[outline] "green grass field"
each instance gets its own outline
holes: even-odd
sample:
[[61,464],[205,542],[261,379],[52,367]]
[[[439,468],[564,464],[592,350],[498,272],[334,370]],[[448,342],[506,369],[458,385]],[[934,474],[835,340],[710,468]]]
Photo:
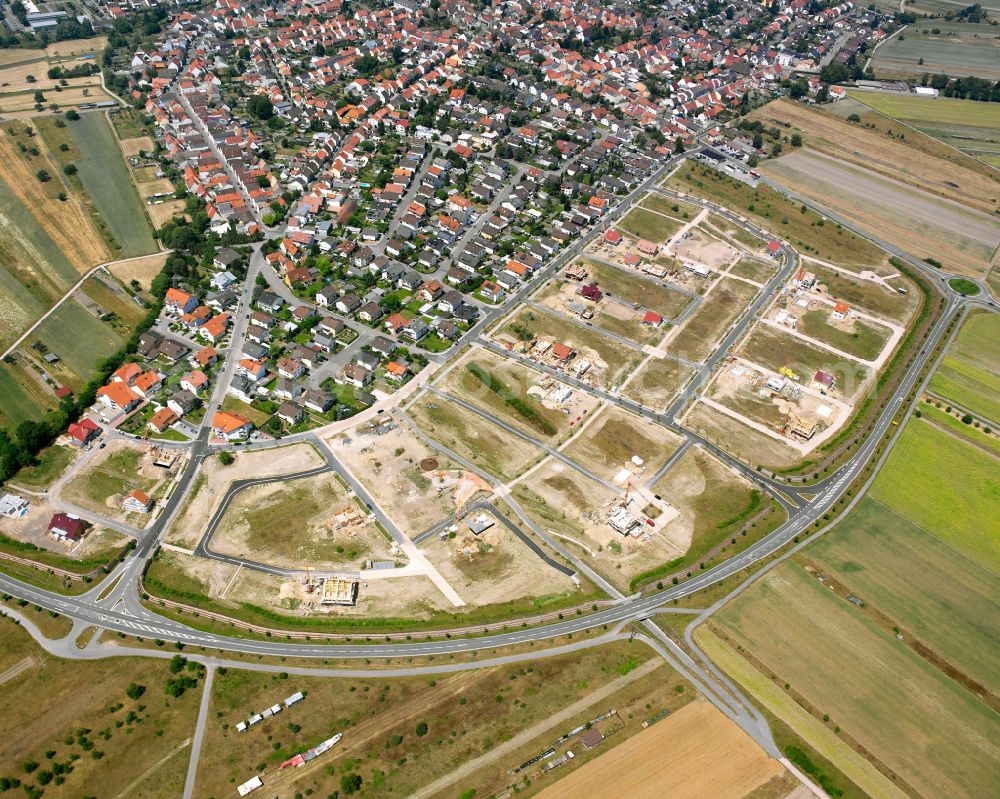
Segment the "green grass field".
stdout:
[[890,336],[890,329],[866,323],[854,318],[854,332],[846,331],[829,324],[829,310],[819,310],[806,312],[801,319],[800,332],[860,359],[871,361],[878,357]]
[[1000,754],[993,744],[1000,729],[997,714],[872,621],[861,610],[846,602],[793,562],[783,563],[726,606],[715,618],[723,629],[775,674],[778,686],[785,683],[814,708],[814,714],[829,714],[830,724],[839,726],[923,796],[985,796],[991,793],[1000,763]]
[[997,479],[998,460],[919,420],[913,420],[902,433],[870,494],[984,566],[1000,574],[1000,525],[996,512],[1000,504],[1000,483]]
[[930,386],[931,391],[988,418],[1000,424],[1000,336],[1000,318],[995,314],[981,312],[969,315],[965,321],[941,366],[933,377]]
[[683,226],[683,222],[637,206],[629,212],[618,224],[619,229],[636,237],[658,243],[662,243],[666,241]]
[[46,367],[55,378],[76,391],[80,389],[90,378],[98,361],[115,352],[124,341],[124,337],[109,324],[100,320],[76,301],[71,299],[60,305],[34,332],[29,338],[29,342],[37,339],[61,359],[61,363]]
[[83,184],[121,248],[121,257],[129,257],[156,252],[156,247],[145,211],[131,181],[127,167],[111,127],[103,114],[83,114],[80,119],[67,125],[81,154],[76,164]]
[[26,370],[32,368],[24,363],[23,359],[18,356],[15,364],[0,363],[0,427],[11,430],[23,421],[40,419],[47,408],[55,407],[56,401],[53,393],[45,388],[33,378]]
[[904,121],[919,123],[939,123],[953,125],[961,125],[971,123],[995,129],[1000,128],[1000,107],[996,104],[944,97],[929,97],[861,91],[848,91],[851,97],[888,116]]
[[130,327],[136,325],[148,312],[123,293],[112,278],[102,275],[96,275],[86,280],[82,287],[83,292],[92,300],[104,309],[113,313],[126,325]]
[[33,466],[24,467],[12,478],[12,482],[34,489],[43,489],[50,485],[58,476],[62,474],[73,459],[77,451],[74,447],[53,445],[45,449],[37,456],[38,462]]
[[920,408],[921,415],[927,421],[945,429],[979,447],[1000,456],[1000,436],[996,435],[996,431],[987,432],[983,427],[978,428],[971,424],[966,424],[961,421],[962,412],[955,409],[950,413],[945,410],[946,406],[943,400],[932,400],[942,404],[942,408],[938,408],[928,402],[923,403]]
[[835,529],[807,549],[807,558],[918,638],[951,663],[995,692],[1000,688],[1000,660],[995,655],[995,642],[1000,641],[1000,576],[976,564],[914,522],[875,499],[867,496]]
[[904,279],[894,279],[893,284],[908,289],[906,295],[891,291],[876,283],[847,275],[839,271],[826,268],[811,262],[807,268],[813,272],[831,296],[838,298],[869,312],[874,315],[883,316],[896,321],[905,322],[912,316],[918,301],[918,291]]

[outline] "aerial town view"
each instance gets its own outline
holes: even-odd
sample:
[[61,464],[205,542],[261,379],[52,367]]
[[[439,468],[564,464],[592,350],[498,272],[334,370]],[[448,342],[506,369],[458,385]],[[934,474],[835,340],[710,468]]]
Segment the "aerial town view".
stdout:
[[1000,793],[1000,0],[873,0],[693,0],[0,0],[0,701],[0,799],[514,799],[617,799],[987,799]]

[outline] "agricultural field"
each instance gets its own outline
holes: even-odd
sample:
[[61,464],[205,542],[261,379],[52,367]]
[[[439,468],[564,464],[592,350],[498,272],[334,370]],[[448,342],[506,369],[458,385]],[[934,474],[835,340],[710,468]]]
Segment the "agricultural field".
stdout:
[[885,257],[883,252],[867,241],[831,223],[827,224],[821,215],[808,209],[803,214],[802,207],[778,192],[762,186],[753,188],[712,168],[688,160],[667,182],[670,188],[705,198],[753,219],[764,229],[785,238],[797,249],[842,265],[872,268],[882,263]]
[[[884,115],[878,112],[878,103],[910,103],[925,100],[935,106],[938,102],[963,104],[964,118],[970,120],[980,113],[994,114],[987,104],[943,98],[924,98],[854,91],[849,98],[819,107],[812,107],[784,99],[772,102],[754,112],[752,117],[789,135],[789,131],[800,131],[805,148],[908,185],[937,196],[989,214],[994,212],[1000,199],[1000,175],[975,159],[917,130],[909,129],[902,131],[891,113]],[[786,154],[797,150],[786,148]]]
[[644,462],[642,475],[652,475],[663,465],[684,440],[678,435],[644,417],[638,416],[611,405],[600,412],[599,416],[588,424],[563,451],[566,455],[605,479],[612,480],[624,467],[634,468],[630,460],[637,455]]
[[785,562],[770,572],[714,615],[715,624],[779,685],[788,684],[793,696],[816,715],[828,714],[830,721],[894,776],[897,784],[925,796],[980,796],[990,792],[1000,761],[1000,754],[993,745],[1000,725],[998,714],[877,624],[864,610],[853,606],[794,562]]
[[713,285],[677,333],[667,340],[666,352],[690,361],[699,362],[705,360],[714,351],[720,338],[744,311],[760,290],[744,281],[724,278]]
[[1000,500],[996,458],[957,439],[945,431],[914,419],[906,428],[893,449],[870,495],[918,524],[984,567],[1000,574],[1000,530],[994,510]]
[[[88,382],[98,361],[115,352],[126,339],[129,331],[116,329],[111,323],[100,320],[75,299],[71,298],[60,305],[32,333],[20,350],[33,356],[57,382],[78,391]],[[49,352],[54,354],[61,360],[57,363],[52,364],[41,362],[30,347],[34,342],[40,342]]]
[[943,19],[923,19],[906,27],[903,40],[897,36],[879,47],[871,65],[877,78],[896,79],[919,79],[922,74],[945,74],[955,77],[975,76],[993,81],[1000,80],[1000,40],[994,28],[988,24],[951,21]]
[[798,194],[808,197],[842,217],[921,259],[932,258],[941,262],[947,270],[978,277],[984,276],[1000,240],[1000,221],[983,213],[880,175],[873,171],[810,150],[797,150],[760,166],[762,172]]
[[[956,98],[885,94],[874,92],[851,91],[850,97],[890,119],[904,124],[976,158],[980,158],[995,166],[1000,160],[1000,139],[997,135],[1000,113],[994,104]],[[991,192],[972,197],[970,201],[977,199],[982,203],[999,199],[995,188]],[[980,167],[985,172],[989,171],[984,167]]]
[[152,253],[157,249],[144,208],[136,193],[126,164],[111,126],[104,114],[85,114],[77,121],[67,124],[81,157],[76,162],[81,180],[110,228],[121,250],[121,257],[130,257]]
[[[234,792],[234,785],[260,772],[270,793],[288,797],[297,792],[325,796],[337,791],[345,775],[359,776],[362,794],[409,796],[504,743],[520,730],[533,729],[569,708],[576,710],[567,722],[587,707],[577,707],[602,689],[620,689],[655,672],[658,681],[681,682],[664,666],[652,660],[650,651],[641,643],[621,642],[577,653],[533,660],[530,666],[518,664],[429,677],[346,679],[311,677],[284,678],[280,675],[233,670],[216,677],[203,752],[217,753],[215,757],[201,759],[195,795],[222,797]],[[303,701],[243,733],[235,732],[235,723],[299,690],[307,694]],[[279,773],[279,763],[338,732],[344,737],[333,751],[307,765]],[[672,709],[688,702],[691,691],[683,690],[676,700],[665,700]],[[591,718],[607,709],[600,704],[589,711]],[[460,783],[447,795],[458,795],[466,786]],[[631,708],[635,699],[620,706]]]
[[1000,425],[1000,346],[1000,322],[995,314],[974,313],[965,320],[955,340],[932,379],[929,387],[930,391]]
[[808,548],[803,558],[878,610],[911,635],[930,647],[936,654],[994,693],[1000,692],[1000,664],[993,646],[1000,638],[1000,575],[980,566],[918,524],[871,497],[866,497],[836,528]]
[[680,220],[643,207],[635,207],[617,224],[618,229],[635,237],[657,243],[663,243],[670,239],[685,223]]
[[[90,661],[76,661],[53,657],[39,648],[23,629],[10,623],[0,624],[0,674],[18,666],[21,670],[5,681],[4,691],[20,699],[7,708],[8,723],[20,734],[5,736],[0,744],[0,776],[19,778],[24,786],[44,786],[44,796],[59,799],[89,795],[105,797],[127,796],[137,799],[169,799],[181,795],[190,751],[190,737],[194,731],[200,693],[200,668],[174,675],[165,660],[127,657]],[[190,684],[175,699],[164,691],[169,681],[181,679]],[[30,774],[23,766],[31,763]]]
[[542,450],[527,442],[510,434],[479,416],[442,397],[427,395],[408,408],[408,412],[420,429],[427,435],[498,479],[509,482],[542,457]]
[[[210,546],[219,553],[244,557],[285,568],[299,569],[306,563],[322,569],[345,568],[360,569],[364,560],[392,560],[388,541],[340,484],[332,473],[315,477],[271,483],[250,488],[237,494],[222,520]],[[290,531],[288,521],[296,518],[294,529]]]
[[163,269],[169,253],[159,253],[153,255],[116,263],[108,267],[108,271],[125,285],[130,284],[132,280],[136,280],[143,290],[149,291],[153,279]]
[[623,396],[658,410],[664,410],[694,373],[694,369],[669,357],[661,358],[653,357],[640,367],[622,390]]
[[23,421],[40,419],[46,410],[56,407],[57,402],[52,389],[35,370],[30,360],[18,354],[10,356],[13,361],[0,363],[0,395],[4,399],[0,406],[0,427],[12,430]]
[[674,799],[694,799],[709,796],[719,799],[742,799],[782,773],[782,767],[747,736],[738,726],[705,700],[699,700],[637,734],[539,793],[539,799],[572,799],[585,795],[612,795],[651,799],[668,796]]
[[515,315],[493,333],[493,339],[514,342],[515,348],[523,347],[530,350],[530,342],[541,340],[568,344],[576,353],[576,359],[586,359],[591,365],[589,377],[602,387],[607,388],[618,385],[642,361],[642,353],[638,350],[604,336],[597,330],[566,322],[559,317],[534,307],[529,309],[522,307]]

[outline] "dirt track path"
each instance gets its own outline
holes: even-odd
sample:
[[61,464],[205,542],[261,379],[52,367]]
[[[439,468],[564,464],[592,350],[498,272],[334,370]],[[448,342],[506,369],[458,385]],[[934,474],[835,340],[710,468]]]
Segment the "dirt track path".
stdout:
[[425,799],[447,788],[456,782],[469,776],[484,766],[515,751],[551,729],[566,722],[593,705],[606,699],[631,683],[665,665],[665,661],[655,658],[644,663],[626,675],[615,680],[533,726],[522,731],[504,743],[492,749],[487,753],[464,764],[457,769],[433,782],[411,795],[408,799]]

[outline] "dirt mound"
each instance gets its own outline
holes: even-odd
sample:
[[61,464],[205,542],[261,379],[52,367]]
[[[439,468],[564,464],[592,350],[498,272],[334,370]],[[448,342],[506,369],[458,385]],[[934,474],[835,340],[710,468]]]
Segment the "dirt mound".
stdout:
[[433,458],[426,458],[420,461],[420,467],[423,472],[430,472],[439,469],[439,463],[437,459]]

